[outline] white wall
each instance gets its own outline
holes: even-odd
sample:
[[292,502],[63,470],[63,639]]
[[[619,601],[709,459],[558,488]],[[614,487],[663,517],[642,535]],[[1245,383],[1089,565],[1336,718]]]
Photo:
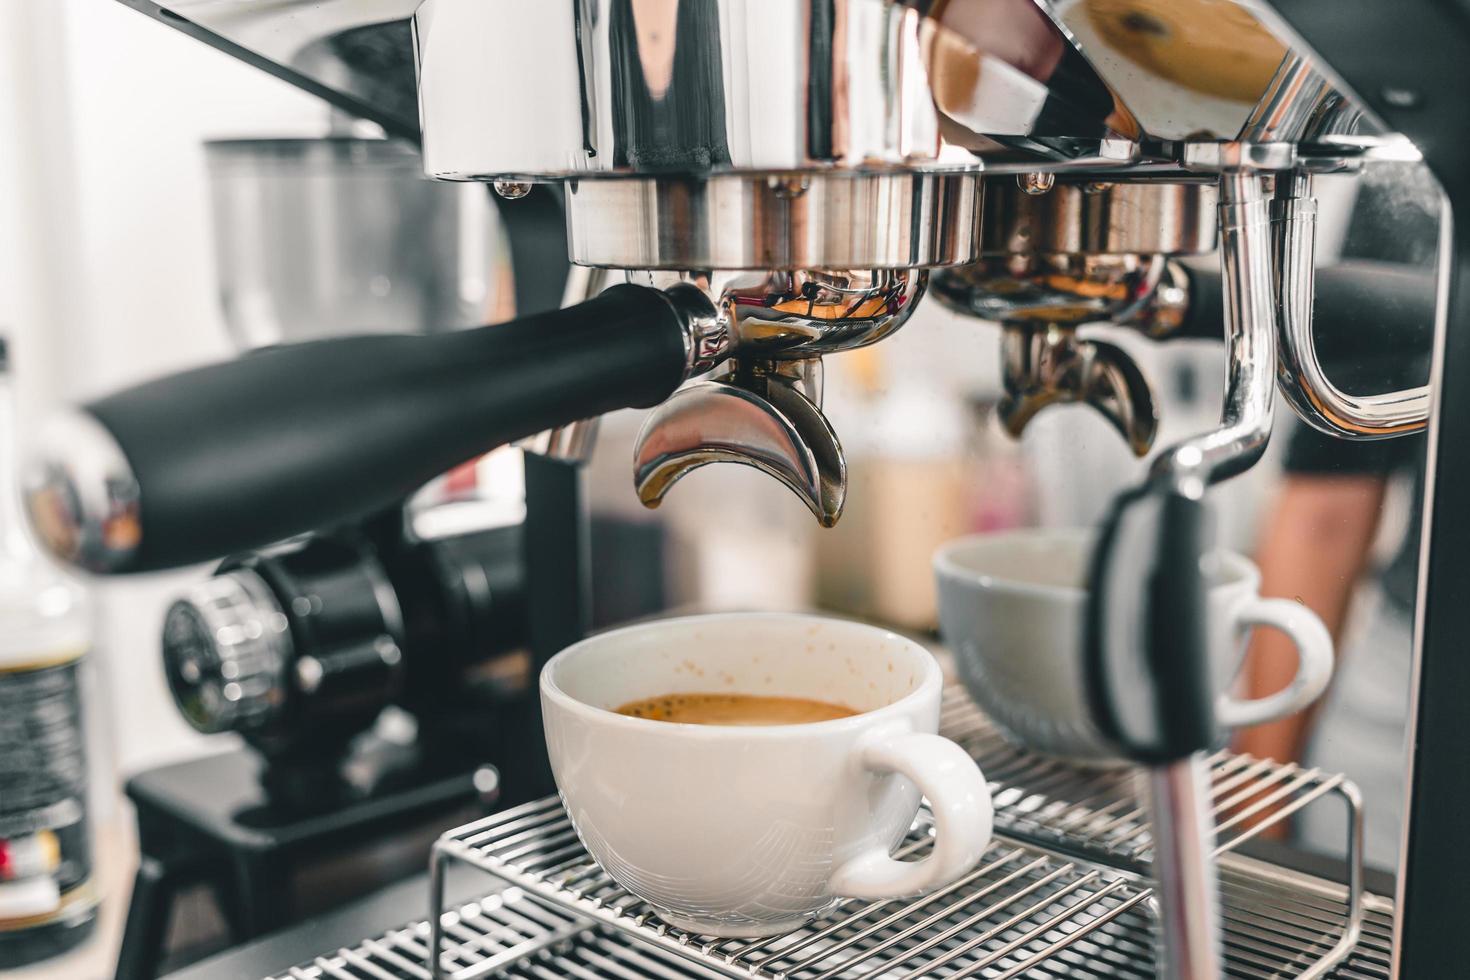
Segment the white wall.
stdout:
[[[86,397],[140,378],[224,355],[230,351],[216,305],[206,179],[201,141],[214,137],[316,135],[326,130],[327,112],[322,102],[111,0],[0,0],[0,322],[13,330],[24,408],[31,419],[47,404]],[[191,732],[180,719],[166,691],[158,651],[159,626],[167,598],[199,572],[95,584],[99,654],[116,731],[117,760],[124,774],[169,758],[224,746]]]

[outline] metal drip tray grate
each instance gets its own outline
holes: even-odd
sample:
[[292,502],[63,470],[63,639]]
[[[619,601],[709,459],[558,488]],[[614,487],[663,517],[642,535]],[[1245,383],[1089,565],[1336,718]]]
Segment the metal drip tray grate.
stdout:
[[[475,976],[489,974],[544,950],[564,944],[586,932],[591,924],[563,909],[533,901],[519,888],[512,887],[443,913],[441,959],[447,969],[459,973],[472,969]],[[431,932],[428,921],[420,921],[367,940],[357,946],[326,953],[274,977],[269,980],[427,980]]]
[[[727,974],[704,966],[684,953],[676,953],[538,901],[513,885],[496,894],[445,912],[445,960],[460,977],[498,976],[528,980],[571,978],[592,980],[721,980]],[[430,932],[428,922],[423,920],[317,957],[267,980],[429,980],[427,957]],[[1057,959],[1053,969],[1034,968],[1033,977],[1151,977],[1146,935],[1121,933],[1106,947],[1080,945]],[[1391,909],[1387,902],[1369,897],[1362,940],[1345,961],[1329,975],[1332,980],[1387,980],[1393,923]],[[1276,950],[1309,929],[1300,923],[1321,914],[1318,901],[1295,891],[1279,921],[1236,930],[1235,948]],[[1238,957],[1232,968],[1237,975],[1255,978],[1283,976],[1280,972],[1257,966],[1261,957],[1244,964]],[[1239,887],[1254,891],[1262,887],[1261,879],[1244,876]],[[1226,877],[1230,888],[1237,887],[1234,875]]]
[[[1051,847],[1080,853],[1111,864],[1145,871],[1151,855],[1149,817],[1136,783],[1141,774],[1132,766],[1098,769],[1079,768],[1020,749],[1007,742],[961,688],[952,685],[945,690],[940,729],[975,757],[989,782],[996,811],[996,828]],[[1342,776],[1221,751],[1210,758],[1218,850],[1226,852],[1326,796],[1336,796],[1347,809],[1350,832],[1361,825],[1361,805],[1355,787]],[[1351,870],[1361,867],[1360,840],[1350,834],[1343,850]]]
[[[553,978],[649,978],[653,980],[721,980],[722,976],[684,957],[650,947],[623,933],[603,929],[558,907],[538,902],[514,886],[444,913],[443,962],[459,976],[499,976],[538,980]],[[428,980],[429,922],[420,921],[312,959],[267,980]]]
[[[1135,877],[1066,860],[1020,843],[996,839],[976,869],[953,884],[913,902],[850,903],[832,917],[770,940],[718,940],[695,936],[660,922],[642,902],[621,888],[576,844],[565,843],[571,824],[557,799],[547,799],[463,829],[440,841],[440,852],[492,870],[599,922],[635,931],[644,939],[670,951],[701,957],[707,966],[737,976],[787,977],[796,980],[879,977],[964,976],[1016,976],[1030,960],[1069,945],[1081,934],[1139,908],[1149,892]],[[931,844],[927,821],[921,819],[899,850],[907,856],[920,857]],[[1136,928],[1147,933],[1146,918]]]
[[[536,897],[725,976],[795,980],[909,980],[921,977],[952,978],[1153,977],[1148,818],[1133,791],[1133,770],[1077,770],[1008,746],[960,691],[947,695],[943,729],[977,757],[991,782],[997,813],[997,835],[978,867],[955,883],[914,901],[847,902],[829,917],[787,934],[763,940],[718,939],[690,934],[661,922],[647,905],[614,882],[584,851],[559,800],[547,798],[452,831],[436,844],[434,870],[439,879],[446,861],[460,860],[508,879]],[[1349,809],[1349,888],[1343,889],[1241,858],[1221,860],[1222,927],[1230,977],[1319,977],[1356,952],[1365,908],[1361,891],[1360,820],[1355,791],[1339,777],[1222,753],[1212,760],[1220,853],[1330,792],[1341,796]],[[922,811],[899,856],[920,857],[930,846],[928,815]],[[442,976],[480,976],[481,967],[454,960],[450,945],[439,961]],[[1379,977],[1369,963],[1348,976]],[[444,939],[459,941],[446,923]]]

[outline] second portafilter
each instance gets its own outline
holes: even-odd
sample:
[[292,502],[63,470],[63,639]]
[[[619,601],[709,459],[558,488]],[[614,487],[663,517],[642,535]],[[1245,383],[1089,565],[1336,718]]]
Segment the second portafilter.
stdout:
[[1089,404],[1110,422],[1137,456],[1151,449],[1158,429],[1158,413],[1151,385],[1131,356],[1122,347],[1081,333],[1083,326],[1103,322],[1132,327],[1149,337],[1166,338],[1181,325],[1188,299],[1186,273],[1171,259],[1214,251],[1216,187],[1204,181],[1110,181],[1034,174],[988,179],[980,256],[976,262],[935,272],[932,290],[937,299],[954,310],[1001,324],[1003,399],[999,407],[999,421],[1017,438],[1033,417],[1053,404]]

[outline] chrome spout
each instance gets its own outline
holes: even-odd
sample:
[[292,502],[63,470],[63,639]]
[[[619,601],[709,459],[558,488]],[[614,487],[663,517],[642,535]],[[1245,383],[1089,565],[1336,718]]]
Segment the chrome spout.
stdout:
[[636,440],[634,465],[636,490],[643,505],[657,508],[672,485],[694,470],[713,463],[730,462],[751,466],[779,480],[796,494],[824,527],[832,527],[841,515],[846,495],[846,466],[838,438],[819,408],[821,361],[815,359],[736,365],[723,379],[698,381],[681,389],[650,413]]
[[629,276],[648,285],[695,287],[711,298],[717,313],[717,333],[727,341],[732,356],[715,375],[686,385],[649,414],[635,444],[634,483],[642,503],[656,508],[673,485],[694,469],[714,463],[737,463],[751,466],[779,480],[798,496],[823,526],[832,527],[840,517],[846,497],[846,467],[839,439],[821,410],[821,355],[865,346],[891,335],[907,321],[928,284],[924,270],[880,269],[689,273],[641,272]]

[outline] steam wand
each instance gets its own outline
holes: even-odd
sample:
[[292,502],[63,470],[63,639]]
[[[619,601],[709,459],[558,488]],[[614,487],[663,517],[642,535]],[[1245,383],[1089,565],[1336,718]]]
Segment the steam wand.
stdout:
[[1089,689],[1096,723],[1124,754],[1148,765],[1154,840],[1154,871],[1158,890],[1161,975],[1172,980],[1212,980],[1222,975],[1207,768],[1202,754],[1215,746],[1217,735],[1205,637],[1205,581],[1201,563],[1210,546],[1209,512],[1203,499],[1207,486],[1247,470],[1263,454],[1272,425],[1276,341],[1271,266],[1272,235],[1269,207],[1262,177],[1248,170],[1232,169],[1221,172],[1219,210],[1227,353],[1227,385],[1220,427],[1170,448],[1157,459],[1145,484],[1122,495],[1105,523],[1093,561],[1086,644]]

